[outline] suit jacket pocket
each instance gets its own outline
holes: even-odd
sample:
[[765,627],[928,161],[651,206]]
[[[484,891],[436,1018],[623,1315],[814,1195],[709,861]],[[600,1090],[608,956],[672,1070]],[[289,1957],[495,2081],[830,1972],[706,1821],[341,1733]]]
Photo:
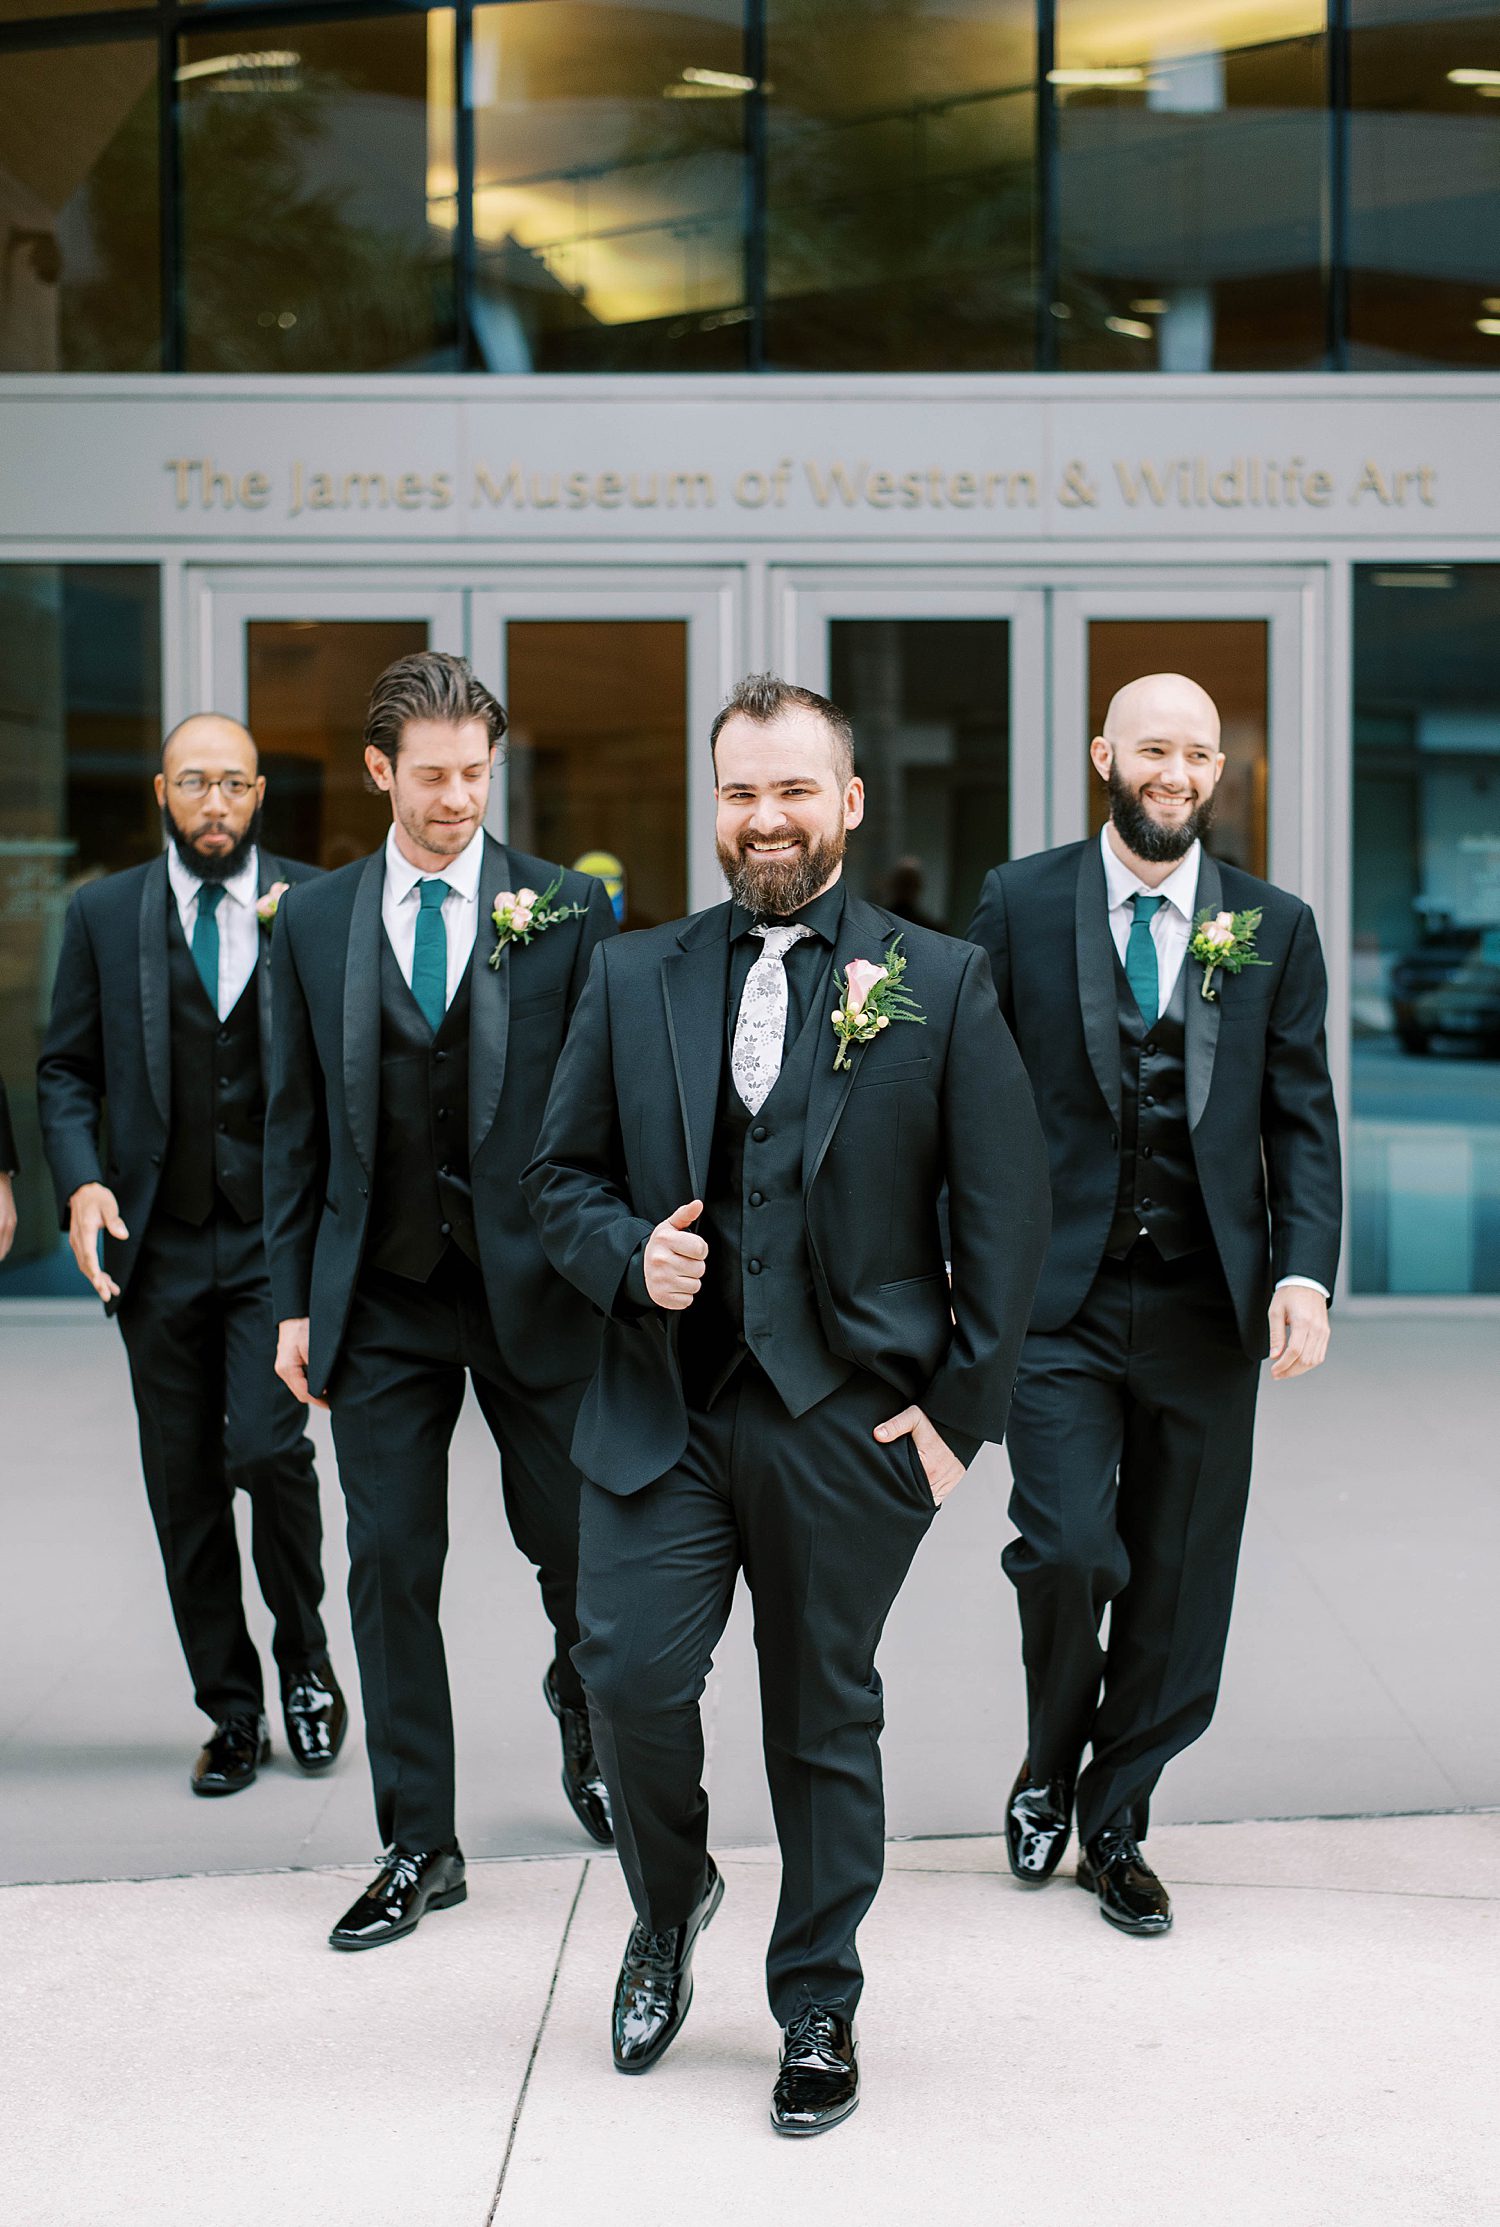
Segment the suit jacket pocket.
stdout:
[[523,1016],[538,1015],[558,1008],[564,1003],[565,991],[560,988],[553,991],[513,1000],[511,1006],[511,1016],[513,1020]]
[[889,1062],[872,1063],[868,1055],[861,1063],[852,1085],[855,1090],[866,1090],[882,1084],[923,1079],[932,1075],[933,1063],[929,1055]]

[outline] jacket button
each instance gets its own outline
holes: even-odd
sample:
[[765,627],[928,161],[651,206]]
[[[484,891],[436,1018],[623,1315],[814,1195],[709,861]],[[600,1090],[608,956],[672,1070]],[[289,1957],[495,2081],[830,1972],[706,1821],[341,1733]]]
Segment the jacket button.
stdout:
[[217,1131],[222,1134],[227,1132],[227,1122],[222,1120],[217,1123]]
[[448,1108],[440,1106],[437,1110],[437,1119],[442,1120],[448,1118]]
[[1150,1093],[1143,1096],[1142,1103],[1146,1106],[1153,1106],[1155,1102],[1154,1098]]
[[368,1187],[364,1185],[360,1185],[360,1196],[368,1198]]
[[435,1060],[439,1063],[443,1063],[447,1059],[448,1055],[445,1050],[437,1050],[434,1055]]
[[443,1163],[440,1168],[439,1173],[442,1178],[449,1178],[452,1174],[451,1164]]
[[1150,1210],[1153,1206],[1153,1202],[1151,1198],[1143,1196],[1139,1202],[1140,1209],[1144,1211]]
[[158,1152],[153,1152],[150,1157],[153,1165],[159,1167],[162,1163],[162,1154]]
[[753,1275],[758,1275],[762,1270],[762,1263],[757,1259],[751,1259],[748,1264],[748,1272]]
[[446,1221],[440,1224],[440,1234],[447,1235],[451,1234],[451,1225]]
[[230,1087],[230,1078],[222,1074],[218,1079],[218,1084],[221,1089]]
[[764,1202],[763,1194],[758,1191],[753,1191],[750,1195],[749,1202],[752,1207],[760,1207]]
[[1149,1144],[1142,1146],[1142,1156],[1149,1159],[1152,1155],[1153,1149]]
[[750,1134],[753,1141],[758,1143],[766,1140],[768,1132],[764,1124],[757,1123],[751,1130]]

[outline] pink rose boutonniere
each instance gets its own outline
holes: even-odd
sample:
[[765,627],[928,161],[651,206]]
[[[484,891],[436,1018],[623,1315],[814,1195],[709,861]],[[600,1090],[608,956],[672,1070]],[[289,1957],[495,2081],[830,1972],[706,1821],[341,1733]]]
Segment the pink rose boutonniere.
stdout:
[[278,912],[280,901],[290,886],[286,881],[277,881],[258,900],[256,907],[256,916],[260,926],[267,934],[271,931]]
[[1189,946],[1190,956],[1205,968],[1201,993],[1205,1000],[1216,1002],[1220,993],[1213,987],[1214,974],[1220,971],[1235,976],[1247,966],[1263,966],[1271,964],[1255,953],[1255,938],[1262,916],[1260,908],[1240,912],[1222,911],[1213,914],[1206,908],[1197,917]]
[[845,965],[842,997],[830,1017],[840,1045],[834,1063],[836,1070],[849,1066],[851,1045],[868,1042],[895,1022],[909,1021],[925,1026],[926,1016],[903,985],[906,963],[899,934],[892,942],[884,964],[855,959]]
[[542,895],[529,888],[500,892],[496,897],[492,913],[497,939],[487,964],[498,970],[504,950],[512,943],[527,944],[537,935],[561,921],[582,915],[586,908],[580,904],[557,906],[554,901],[564,878],[560,872]]

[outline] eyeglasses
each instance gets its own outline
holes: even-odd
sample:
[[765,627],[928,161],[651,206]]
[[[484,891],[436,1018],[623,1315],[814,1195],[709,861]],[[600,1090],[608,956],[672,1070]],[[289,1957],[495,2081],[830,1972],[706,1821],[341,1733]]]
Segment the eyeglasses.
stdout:
[[171,781],[169,785],[174,791],[190,799],[201,799],[214,789],[218,789],[226,802],[239,802],[250,794],[256,785],[255,781],[240,774],[233,774],[211,779],[200,773],[190,772]]

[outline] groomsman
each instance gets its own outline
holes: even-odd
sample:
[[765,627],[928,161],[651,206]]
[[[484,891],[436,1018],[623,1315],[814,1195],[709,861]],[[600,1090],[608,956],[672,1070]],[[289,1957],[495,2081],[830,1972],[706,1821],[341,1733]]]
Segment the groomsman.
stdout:
[[[275,1334],[262,1231],[262,1155],[271,1006],[267,953],[278,894],[315,870],[266,853],[257,842],[265,787],[252,737],[238,722],[202,713],[169,734],[155,788],[168,846],[161,858],[81,887],[69,908],[37,1083],[44,1144],[77,1267],[119,1322],[130,1364],[145,1478],[174,1614],[199,1704],[215,1727],[191,1771],[193,1792],[218,1797],[247,1788],[270,1753],[260,1658],[246,1626],[232,1500],[238,1486],[250,1496],[255,1569],[273,1624],[289,1752],[304,1772],[324,1772],[338,1755],[348,1719],[322,1627],[321,1522],[313,1457],[300,1408],[274,1377]],[[101,1158],[101,1121],[107,1117],[108,1156]]]
[[18,1158],[4,1081],[0,1077],[0,1262],[8,1255],[14,1241],[17,1224],[13,1179],[18,1170]]
[[1003,1558],[1019,1597],[1029,1710],[1028,1750],[1006,1811],[1012,1872],[1033,1885],[1050,1878],[1067,1843],[1076,1799],[1080,1885],[1096,1894],[1103,1917],[1128,1934],[1161,1934],[1171,1925],[1170,1897],[1141,1852],[1152,1791],[1165,1764],[1204,1732],[1216,1704],[1248,1489],[1260,1362],[1269,1350],[1278,1382],[1323,1362],[1342,1222],[1339,1144],[1324,1039],[1326,980],[1315,920],[1302,901],[1212,857],[1203,848],[1224,763],[1216,707],[1200,686],[1178,675],[1149,675],[1118,693],[1090,755],[1111,801],[1102,837],[999,866],[987,878],[970,935],[989,955],[1001,1005],[1031,1077],[1051,1159],[1055,1225],[1016,1385],[1010,1432],[1015,1539]]
[[[846,838],[864,814],[848,719],[824,698],[765,675],[742,681],[714,725],[718,849],[732,897],[693,918],[628,937],[598,953],[558,1070],[527,1186],[549,1256],[607,1318],[601,1358],[573,1442],[583,1474],[578,1651],[635,1912],[614,1999],[612,2049],[621,2072],[645,2072],[671,2043],[690,2006],[693,1946],[724,1894],[708,1845],[699,1698],[743,1568],[754,1599],[767,1768],[783,1860],[782,1894],[767,1964],[771,2011],[785,2032],[771,2120],[781,2134],[814,2135],[850,2114],[859,2097],[853,2019],[862,1979],[854,1938],[883,1872],[882,1695],[874,1658],[885,1620],[938,1507],[986,1439],[999,1440],[1047,1227],[1046,1158],[1023,1068],[1000,1018],[982,954],[855,898],[841,880]],[[946,1184],[951,1232],[951,1295],[938,1204]]]
[[446,1551],[448,1450],[469,1378],[501,1456],[504,1498],[514,1539],[534,1565],[557,1641],[543,1690],[562,1730],[564,1791],[594,1840],[611,1843],[607,1798],[594,1761],[582,1686],[573,1665],[579,1480],[567,1453],[579,1401],[598,1346],[596,1318],[544,1261],[519,1185],[592,950],[616,925],[603,883],[506,848],[482,825],[505,713],[459,657],[427,651],[394,663],[374,685],[365,728],[367,775],[391,803],[392,828],[382,849],[293,894],[278,929],[275,974],[276,1047],[268,1133],[268,1235],[279,1337],[278,1372],[300,1399],[329,1406],[348,1512],[351,1602],[379,1830],[388,1853],[376,1876],[329,1936],[336,1949],[371,1949],[411,1931],[425,1913],[465,1899],[465,1864],[456,1837],[453,1721],[438,1607]]

